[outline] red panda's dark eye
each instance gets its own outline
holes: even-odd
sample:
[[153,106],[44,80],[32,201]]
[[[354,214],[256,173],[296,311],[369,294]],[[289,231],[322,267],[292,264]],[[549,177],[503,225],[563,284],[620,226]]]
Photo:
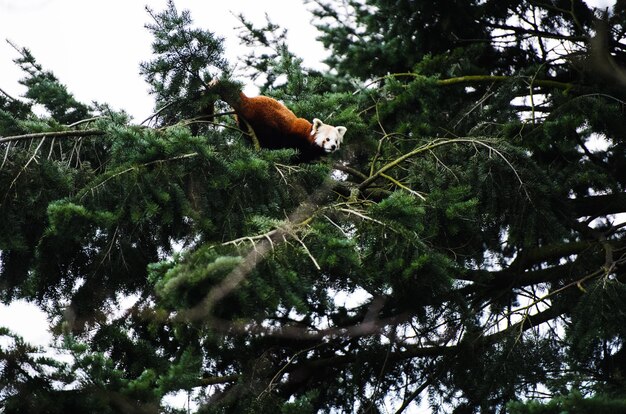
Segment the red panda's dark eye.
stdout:
[[330,138],[326,138],[326,142],[329,142],[330,140]]

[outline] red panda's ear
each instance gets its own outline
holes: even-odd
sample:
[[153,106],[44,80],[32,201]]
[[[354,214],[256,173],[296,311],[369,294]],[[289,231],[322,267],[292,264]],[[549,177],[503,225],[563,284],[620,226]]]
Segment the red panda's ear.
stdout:
[[311,135],[315,135],[319,127],[323,125],[323,123],[320,119],[316,118],[314,119],[313,120],[313,124],[312,128]]
[[343,126],[337,126],[336,129],[339,135],[338,138],[338,144],[341,144],[343,141],[344,136],[347,130],[347,128]]

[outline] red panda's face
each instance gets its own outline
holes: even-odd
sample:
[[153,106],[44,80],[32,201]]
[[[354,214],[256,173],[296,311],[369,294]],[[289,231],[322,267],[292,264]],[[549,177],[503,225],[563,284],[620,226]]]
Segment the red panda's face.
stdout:
[[313,120],[313,128],[311,133],[314,137],[314,140],[316,144],[324,149],[326,153],[330,153],[339,149],[343,139],[343,137],[347,129],[341,125],[336,127],[325,124],[317,118]]

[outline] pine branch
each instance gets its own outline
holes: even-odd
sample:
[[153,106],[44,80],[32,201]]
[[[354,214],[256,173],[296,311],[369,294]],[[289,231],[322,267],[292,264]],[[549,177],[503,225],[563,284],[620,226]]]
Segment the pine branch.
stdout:
[[[215,305],[239,286],[266,255],[273,250],[277,242],[286,241],[286,237],[293,234],[294,226],[305,225],[316,213],[321,199],[333,188],[334,180],[328,178],[315,192],[292,213],[288,217],[282,226],[263,235],[254,236],[260,240],[253,244],[254,248],[245,256],[240,264],[234,269],[218,284],[211,289],[200,303],[192,308],[181,310],[173,319],[181,321],[204,320],[216,327],[220,326],[224,329],[230,331],[237,328],[232,321],[227,321],[212,317],[211,312]],[[235,242],[249,241],[256,242],[251,238],[245,237]]]
[[90,136],[96,136],[105,135],[104,131],[93,129],[88,130],[66,131],[55,131],[47,132],[35,133],[5,137],[0,137],[0,144],[2,143],[28,139],[47,138],[81,137]]
[[573,209],[576,217],[590,216],[597,217],[612,214],[626,212],[626,192],[619,192],[617,193],[596,195],[567,200],[567,204]]
[[[489,326],[485,327],[486,330],[497,327],[500,324],[508,320],[514,315],[523,313],[523,317],[521,321],[493,334],[488,336],[492,341],[496,342],[508,334],[510,330],[515,328],[519,329],[518,339],[525,330],[535,327],[539,324],[546,322],[559,316],[564,313],[563,307],[549,302],[556,295],[571,288],[576,287],[581,291],[585,291],[581,284],[584,282],[602,275],[604,271],[600,269],[573,281],[540,297],[536,298],[526,305],[515,309],[506,314],[501,318],[495,321]],[[530,315],[530,309],[539,305],[540,304],[549,305],[547,310]]]
[[[523,332],[560,316],[568,310],[554,305],[552,307],[532,315],[527,315],[525,319],[502,330],[488,335],[478,334],[474,337],[466,339],[455,345],[434,345],[430,346],[403,344],[402,350],[390,353],[388,357],[389,361],[394,362],[415,358],[435,358],[447,355],[454,355],[462,345],[479,341],[486,345],[496,343],[512,332]],[[354,337],[372,335],[380,333],[383,328],[389,326],[397,326],[407,317],[397,316],[384,319],[378,319],[344,328],[332,328],[315,332],[311,332],[301,328],[286,327],[279,333],[264,329],[264,333],[272,336],[290,338],[298,338],[299,340],[327,338],[333,334],[340,334],[345,337]],[[316,370],[330,366],[335,366],[353,363],[359,359],[359,355],[349,354],[309,360],[294,364],[284,370],[289,373],[304,370]]]

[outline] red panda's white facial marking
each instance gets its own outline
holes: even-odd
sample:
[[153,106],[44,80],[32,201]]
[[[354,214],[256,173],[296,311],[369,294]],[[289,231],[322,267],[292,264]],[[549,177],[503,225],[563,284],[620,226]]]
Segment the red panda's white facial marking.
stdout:
[[334,127],[330,125],[325,124],[317,118],[313,120],[313,127],[311,133],[314,137],[315,143],[324,149],[326,153],[330,153],[336,151],[340,146],[343,140],[343,137],[347,129],[343,126]]

